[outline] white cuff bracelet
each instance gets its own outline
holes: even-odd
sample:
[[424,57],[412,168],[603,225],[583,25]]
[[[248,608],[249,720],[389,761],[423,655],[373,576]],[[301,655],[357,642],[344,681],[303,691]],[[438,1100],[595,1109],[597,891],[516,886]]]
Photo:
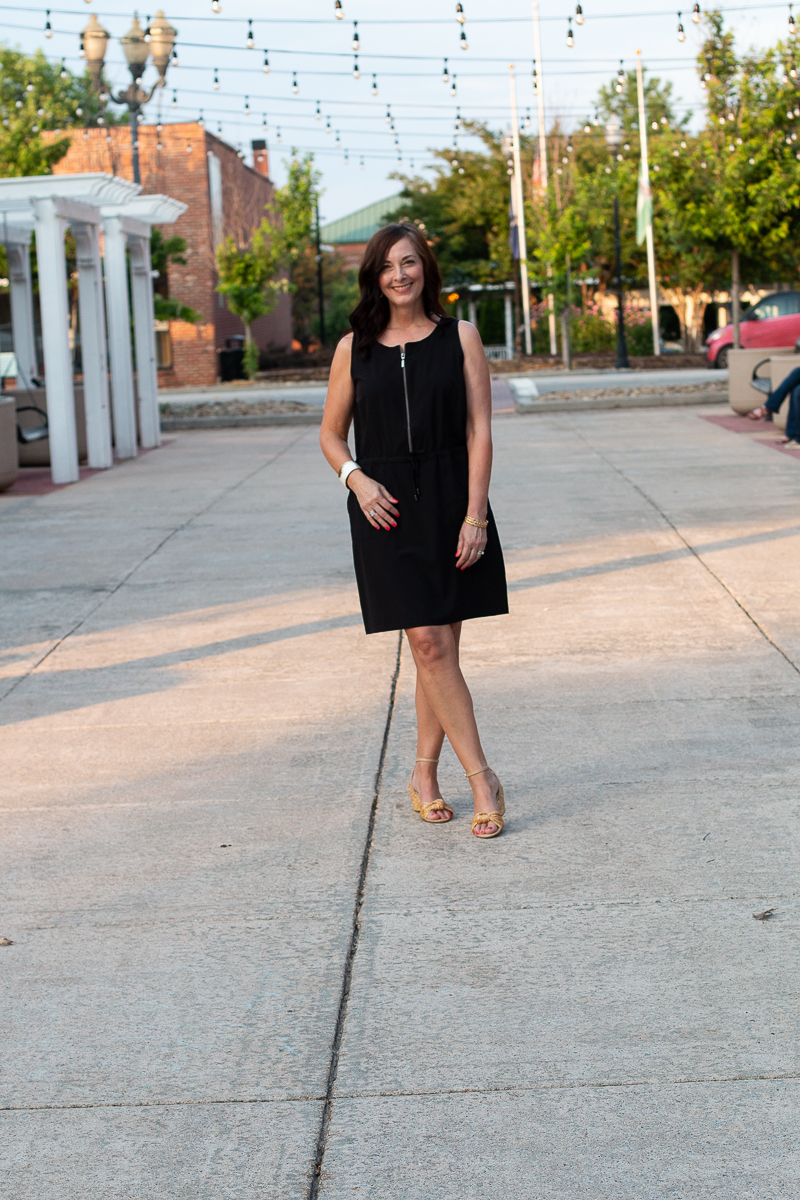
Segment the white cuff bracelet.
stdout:
[[347,479],[354,470],[360,469],[359,464],[352,460],[347,460],[342,466],[339,472],[339,478],[343,485],[347,488]]

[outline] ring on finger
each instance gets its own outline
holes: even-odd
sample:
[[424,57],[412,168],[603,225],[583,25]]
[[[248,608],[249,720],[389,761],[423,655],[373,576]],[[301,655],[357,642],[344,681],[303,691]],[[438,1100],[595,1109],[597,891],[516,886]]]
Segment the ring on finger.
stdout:
[[371,508],[369,515],[373,517],[374,518],[378,516],[377,511],[373,508],[372,510]]

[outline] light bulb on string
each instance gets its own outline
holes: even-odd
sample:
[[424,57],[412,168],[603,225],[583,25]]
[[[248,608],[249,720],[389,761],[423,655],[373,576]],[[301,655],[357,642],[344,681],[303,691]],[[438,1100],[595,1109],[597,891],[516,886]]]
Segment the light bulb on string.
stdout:
[[448,60],[446,57],[444,60],[444,65],[442,77],[442,80],[445,86],[449,85],[450,81],[450,77],[448,67]]
[[219,0],[212,0],[212,11],[215,13],[219,13],[221,10],[221,5]]
[[326,133],[331,133],[332,131],[331,120],[329,115],[326,119]]
[[372,79],[372,95],[377,97],[379,93],[378,88],[377,78],[375,74],[373,74]]
[[219,80],[218,71],[215,67],[214,72],[213,86],[215,90],[220,91],[220,84]]
[[355,53],[358,53],[360,49],[360,41],[357,27],[358,23],[357,21],[353,21],[354,30],[353,35],[352,48]]
[[463,25],[465,22],[465,16],[463,6],[460,2],[456,4],[456,18],[457,22]]
[[461,129],[462,120],[460,112],[460,105],[457,109],[457,112],[455,122],[455,128],[457,131]]
[[335,17],[340,20],[344,18],[344,10],[342,5],[341,0],[335,0]]
[[267,115],[263,113],[262,118],[262,130],[267,133],[268,127],[268,122]]
[[387,124],[392,125],[392,116],[390,110],[390,108],[387,104],[386,119]]
[[267,49],[264,53],[263,71],[266,75],[270,73],[270,69]]
[[533,92],[535,96],[538,95],[539,80],[536,65],[534,60],[532,71]]
[[200,110],[197,124],[201,127],[199,128],[204,128],[204,120],[203,111],[201,108]]
[[469,47],[466,34],[463,28],[460,35],[460,48],[465,51],[468,50]]
[[681,21],[682,12],[678,12],[678,22],[677,35],[678,41],[682,43],[686,40],[685,35],[684,28]]
[[172,66],[178,68],[179,64],[178,52],[176,47],[173,47],[171,63],[172,63]]
[[340,144],[340,135],[339,131],[336,131],[335,138],[335,143],[338,147]]
[[245,96],[244,101],[244,111],[245,115],[249,116],[250,114],[249,96]]
[[695,3],[693,8],[692,19],[693,23],[699,24],[701,19],[701,11],[699,3]]
[[574,37],[572,29],[572,18],[568,18],[568,28],[566,40],[566,44],[568,48],[572,48],[574,45]]
[[173,89],[172,108],[177,110],[178,106],[177,91]]
[[790,36],[795,36],[797,28],[792,9],[793,9],[793,6],[790,2],[789,7],[789,18],[788,31]]
[[353,75],[355,79],[360,79],[360,71],[358,62],[358,58],[359,57],[355,56],[354,61]]
[[349,151],[345,148],[344,155],[344,160],[345,164],[349,163]]
[[49,39],[52,38],[52,29],[50,19],[50,12],[49,8],[46,12],[46,21],[44,29],[45,37]]
[[364,158],[363,155],[360,159],[360,169],[364,170],[365,165]]
[[582,26],[584,23],[584,17],[581,4],[577,4],[576,9],[575,21],[578,26]]
[[457,93],[456,77],[455,73],[452,77],[452,83],[450,91],[451,96],[456,97]]
[[414,169],[414,158],[410,159],[410,169]]
[[253,24],[252,19],[248,19],[247,46],[248,49],[254,49],[255,45],[254,33],[252,28]]
[[223,130],[222,123],[220,120],[218,123],[218,136],[222,137]]
[[278,127],[276,131],[276,139],[277,143],[281,143],[282,141],[282,137],[280,127]]
[[299,93],[299,87],[297,79],[297,74],[293,71],[292,91],[295,95]]
[[625,75],[622,58],[620,61],[620,67],[618,71],[618,77],[616,87],[616,91],[618,94],[622,94],[624,90],[625,80]]
[[321,115],[322,117],[320,103],[321,102],[317,101],[316,106],[315,115],[317,120],[321,120]]
[[61,62],[60,75],[60,79],[64,80],[68,78],[68,72],[65,65],[65,60],[66,59],[62,58]]
[[524,127],[526,130],[530,130],[531,126],[530,108],[527,108],[524,123]]

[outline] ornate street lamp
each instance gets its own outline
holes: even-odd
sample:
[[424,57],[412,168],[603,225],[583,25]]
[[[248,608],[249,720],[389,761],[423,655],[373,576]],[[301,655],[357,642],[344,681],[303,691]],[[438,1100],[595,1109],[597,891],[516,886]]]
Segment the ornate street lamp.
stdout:
[[[102,79],[106,46],[110,36],[93,14],[81,37],[81,44],[92,80],[102,99],[110,97],[114,102],[128,106],[131,131],[133,177],[135,183],[141,183],[138,150],[138,127],[141,109],[152,97],[157,87],[165,86],[167,72],[177,33],[160,9],[146,31],[140,28],[138,14],[134,14],[133,25],[126,35],[120,39],[132,78],[130,86],[115,96],[107,92]],[[149,90],[142,88],[140,83],[150,56],[160,76]]]
[[[615,168],[614,225],[615,247],[615,272],[617,280],[617,291],[618,305],[617,318],[618,328],[616,369],[629,368],[629,364],[624,325],[624,304],[621,259],[621,245],[618,188]],[[605,127],[605,141],[613,160],[617,160],[623,139],[623,132],[619,123],[612,119]]]

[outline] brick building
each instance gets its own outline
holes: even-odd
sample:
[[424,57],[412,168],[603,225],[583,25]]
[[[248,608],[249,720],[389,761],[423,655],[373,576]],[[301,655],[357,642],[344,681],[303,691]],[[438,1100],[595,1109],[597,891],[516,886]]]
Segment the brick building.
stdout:
[[[216,292],[215,247],[224,238],[231,235],[240,246],[246,245],[273,197],[274,187],[269,179],[267,150],[264,142],[253,142],[254,169],[246,166],[234,149],[195,122],[139,126],[140,172],[144,193],[165,193],[189,205],[185,214],[163,231],[165,238],[179,234],[187,241],[186,266],[169,264],[167,294],[202,314],[200,324],[172,321],[159,330],[159,387],[212,385],[219,376],[219,353],[230,339],[244,334],[241,321],[228,310],[223,298]],[[106,172],[133,179],[129,126],[94,128],[73,135],[69,153],[53,168],[55,174]],[[261,349],[282,350],[291,346],[291,303],[289,295],[281,297],[275,310],[252,324],[253,336]],[[164,281],[157,281],[158,290],[164,291]]]

